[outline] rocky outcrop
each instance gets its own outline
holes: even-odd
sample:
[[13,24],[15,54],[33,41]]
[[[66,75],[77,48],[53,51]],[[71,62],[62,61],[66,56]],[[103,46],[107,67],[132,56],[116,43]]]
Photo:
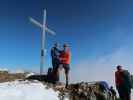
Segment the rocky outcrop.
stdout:
[[70,84],[66,90],[65,86],[56,86],[55,89],[56,90],[60,91],[60,100],[65,100],[65,98],[69,98],[69,100],[116,100],[116,97],[112,95],[114,94],[111,93],[111,91],[107,90],[100,86],[99,82],[90,83],[84,82],[80,82],[82,83]]

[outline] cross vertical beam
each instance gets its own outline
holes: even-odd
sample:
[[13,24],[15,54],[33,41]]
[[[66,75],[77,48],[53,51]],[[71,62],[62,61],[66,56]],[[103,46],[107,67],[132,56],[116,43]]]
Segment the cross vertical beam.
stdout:
[[46,27],[45,29],[46,25],[46,10],[44,10],[43,23],[42,33],[41,46],[41,56],[40,60],[41,58],[40,67],[40,74],[43,74],[44,62],[44,57],[45,53],[44,55],[45,51],[44,53],[45,43],[45,33]]
[[30,21],[34,24],[40,28],[41,28],[42,32],[41,37],[41,53],[40,57],[41,55],[40,60],[40,73],[42,76],[43,72],[44,65],[45,61],[44,63],[45,59],[45,40],[46,36],[45,38],[46,32],[47,32],[53,35],[55,35],[55,32],[49,29],[46,25],[46,16],[47,18],[46,14],[46,10],[44,10],[43,14],[44,12],[43,19],[43,24],[39,23],[39,22],[32,18],[30,18]]

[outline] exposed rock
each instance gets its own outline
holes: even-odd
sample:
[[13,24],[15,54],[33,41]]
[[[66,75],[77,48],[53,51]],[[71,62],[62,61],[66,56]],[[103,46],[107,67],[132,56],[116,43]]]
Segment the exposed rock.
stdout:
[[60,100],[64,100],[64,98],[69,98],[69,100],[115,100],[117,99],[113,99],[112,96],[111,92],[106,90],[105,88],[105,90],[101,90],[100,84],[98,82],[94,83],[90,83],[92,84],[86,82],[83,82],[75,84],[70,84],[66,90],[65,86],[58,86],[54,87],[54,89],[60,91]]

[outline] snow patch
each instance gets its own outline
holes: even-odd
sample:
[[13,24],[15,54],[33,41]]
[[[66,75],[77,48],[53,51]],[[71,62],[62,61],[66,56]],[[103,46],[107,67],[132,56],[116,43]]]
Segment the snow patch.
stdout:
[[22,82],[18,81],[16,81],[12,82],[0,83],[0,99],[3,100],[59,100],[58,96],[58,92],[56,92],[52,89],[46,89],[46,85],[45,87],[42,83],[38,82],[20,81]]
[[26,78],[31,76],[36,74],[34,73],[30,72],[32,73],[27,74],[26,77]]

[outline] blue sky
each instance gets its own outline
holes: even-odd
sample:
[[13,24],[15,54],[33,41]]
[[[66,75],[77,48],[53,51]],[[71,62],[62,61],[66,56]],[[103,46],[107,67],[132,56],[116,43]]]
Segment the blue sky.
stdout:
[[[129,0],[1,0],[0,3],[0,47],[1,45],[0,52],[0,66],[5,67],[9,69],[19,69],[38,70],[40,62],[40,48],[41,34],[41,30],[29,22],[28,17],[31,16],[41,22],[42,20],[43,9],[47,9],[47,22],[48,26],[56,32],[57,36],[52,36],[47,33],[46,40],[46,47],[47,51],[46,60],[45,70],[51,65],[50,61],[50,49],[54,43],[57,41],[62,44],[67,41],[70,45],[72,56],[71,69],[74,70],[79,68],[75,65],[80,65],[80,63],[85,62],[85,64],[91,62],[91,61],[97,63],[97,59],[105,58],[109,55],[114,55],[114,53],[124,48],[124,55],[125,59],[132,59],[132,55],[133,55],[132,51],[133,45],[132,47],[133,27],[133,1]],[[110,66],[117,64],[117,63],[111,60]],[[118,64],[124,64],[128,62],[123,63],[123,60],[119,61],[118,60]],[[88,70],[94,66],[89,66],[90,64],[87,65]],[[109,56],[110,59],[115,57]],[[130,55],[130,57],[126,55]],[[128,52],[128,54],[125,53]]]

